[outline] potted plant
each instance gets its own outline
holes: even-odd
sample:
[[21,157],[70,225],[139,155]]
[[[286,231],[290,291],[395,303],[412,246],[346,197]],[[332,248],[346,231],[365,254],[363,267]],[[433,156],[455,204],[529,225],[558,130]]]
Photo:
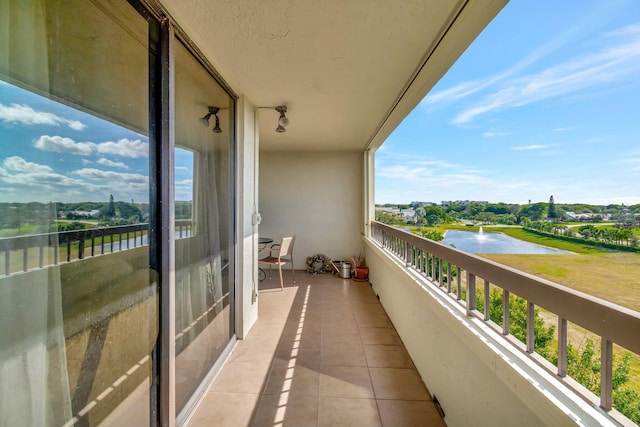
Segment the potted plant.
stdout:
[[361,253],[361,257],[353,257],[348,259],[352,266],[352,273],[353,277],[352,277],[354,281],[368,281],[369,268],[366,266],[365,261]]

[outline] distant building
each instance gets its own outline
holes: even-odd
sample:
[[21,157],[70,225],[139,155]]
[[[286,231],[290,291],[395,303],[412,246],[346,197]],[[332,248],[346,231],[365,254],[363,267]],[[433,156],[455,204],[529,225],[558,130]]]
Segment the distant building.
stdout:
[[410,221],[414,222],[415,220],[415,211],[412,209],[406,209],[401,212],[405,221]]

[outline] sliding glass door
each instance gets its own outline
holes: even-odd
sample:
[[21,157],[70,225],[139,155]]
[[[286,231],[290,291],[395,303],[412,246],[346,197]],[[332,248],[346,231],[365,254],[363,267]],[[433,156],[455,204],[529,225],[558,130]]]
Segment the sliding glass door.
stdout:
[[149,265],[149,235],[150,193],[149,138],[150,60],[159,48],[149,41],[158,38],[154,24],[125,2],[95,2],[80,0],[3,1],[0,10],[0,221],[0,424],[10,426],[45,426],[150,425],[152,354],[157,335],[157,291]]
[[133,0],[24,0],[0,2],[0,426],[138,426],[168,423],[174,411],[180,424],[197,399],[235,336],[234,289],[235,239],[234,188],[234,100],[179,39],[171,40],[172,29],[158,9],[150,11]]
[[199,388],[234,335],[234,318],[233,267],[234,261],[233,238],[234,234],[233,207],[233,131],[234,101],[180,42],[175,42],[175,191],[176,221],[191,222],[190,230],[175,241],[176,331],[175,341],[176,363],[176,412],[183,411],[198,399]]

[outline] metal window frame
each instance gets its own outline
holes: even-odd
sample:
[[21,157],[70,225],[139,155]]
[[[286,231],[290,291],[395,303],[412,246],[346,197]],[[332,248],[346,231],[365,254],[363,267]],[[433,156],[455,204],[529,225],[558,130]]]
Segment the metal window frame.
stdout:
[[[156,242],[150,249],[150,266],[157,275],[156,287],[158,294],[158,338],[152,354],[152,375],[150,413],[150,425],[155,426],[174,426],[188,420],[188,413],[176,414],[175,393],[175,257],[174,220],[175,216],[173,175],[175,138],[175,86],[174,47],[176,42],[181,42],[200,64],[231,98],[233,111],[229,125],[231,145],[230,152],[232,191],[231,209],[232,219],[230,234],[234,259],[231,264],[233,281],[233,302],[231,306],[231,326],[233,330],[227,346],[220,359],[226,358],[234,344],[238,327],[236,317],[239,278],[236,266],[238,261],[238,175],[237,108],[238,96],[217,72],[187,35],[158,2],[153,0],[128,0],[131,5],[150,21],[151,27],[153,20],[159,24],[158,43],[159,52],[150,51],[150,126],[149,139],[153,142],[150,157],[151,180],[150,189],[150,232]],[[209,386],[222,361],[218,360],[203,380],[203,387]],[[189,412],[194,408],[185,408],[185,412]]]
[[158,53],[150,48],[150,111],[149,138],[154,148],[150,154],[150,236],[156,237],[150,249],[150,266],[157,276],[156,285],[158,296],[158,338],[152,354],[152,375],[150,413],[150,426],[171,426],[187,422],[193,407],[188,407],[180,414],[176,414],[175,395],[175,278],[174,205],[174,175],[175,121],[174,117],[175,105],[175,52],[174,47],[176,42],[182,43],[214,81],[219,84],[232,100],[233,108],[229,128],[231,134],[230,163],[232,228],[230,232],[233,257],[231,277],[233,277],[233,299],[230,303],[230,325],[233,329],[229,342],[219,359],[205,377],[200,388],[207,387],[235,343],[237,332],[237,300],[239,279],[237,270],[238,256],[238,174],[237,107],[239,97],[205,57],[199,49],[157,0],[127,0],[138,12],[149,20],[151,27],[157,25],[157,31],[151,31],[151,37],[157,36]]

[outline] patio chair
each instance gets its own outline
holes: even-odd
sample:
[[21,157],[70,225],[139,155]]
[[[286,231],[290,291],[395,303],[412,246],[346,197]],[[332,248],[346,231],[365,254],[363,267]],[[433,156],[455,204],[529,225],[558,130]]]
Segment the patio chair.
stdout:
[[270,248],[270,255],[259,260],[259,263],[268,264],[269,266],[269,279],[271,279],[271,266],[277,266],[279,270],[281,289],[283,289],[283,285],[282,266],[290,263],[292,272],[293,282],[295,285],[295,272],[293,262],[293,251],[295,240],[295,236],[290,237],[284,237],[280,244],[273,244]]

